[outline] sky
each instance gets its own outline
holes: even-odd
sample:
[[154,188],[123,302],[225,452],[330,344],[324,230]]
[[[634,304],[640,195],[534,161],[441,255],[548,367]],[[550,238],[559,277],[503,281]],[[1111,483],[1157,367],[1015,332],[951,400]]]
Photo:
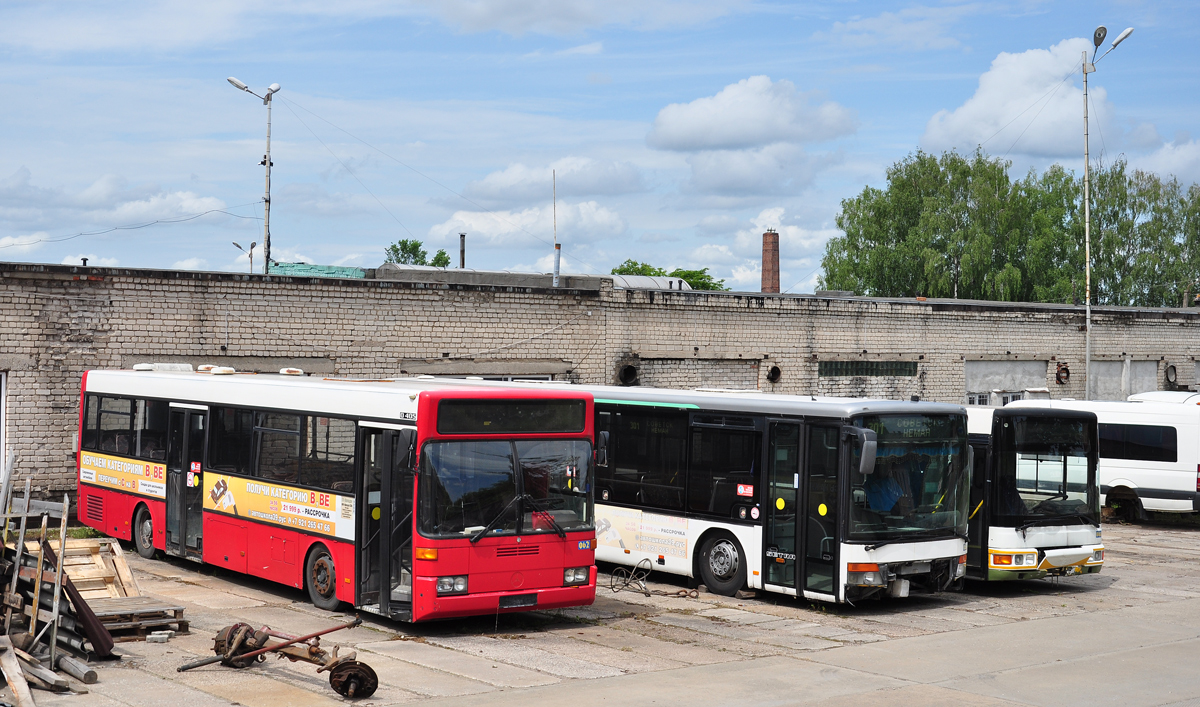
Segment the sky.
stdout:
[[1101,54],[1126,26],[1136,31],[1089,75],[1092,158],[1200,182],[1198,34],[1200,11],[1188,2],[992,2],[988,3],[746,2],[739,0],[342,0],[208,0],[203,3],[6,0],[0,14],[0,260],[152,268],[249,271],[251,262],[238,247],[262,242],[266,106],[225,81],[233,75],[261,94],[270,83],[281,84],[272,107],[271,255],[276,261],[376,267],[387,245],[405,237],[421,240],[430,255],[444,247],[457,267],[458,233],[467,232],[467,268],[550,272],[556,232],[566,273],[604,273],[629,258],[666,268],[707,269],[735,290],[759,290],[762,231],[779,230],[782,288],[795,293],[816,289],[825,243],[837,234],[840,201],[885,184],[885,169],[915,151],[982,150],[1011,161],[1014,177],[1058,162],[1078,172],[1083,166],[1083,101],[1080,62],[1097,24],[1109,28]]

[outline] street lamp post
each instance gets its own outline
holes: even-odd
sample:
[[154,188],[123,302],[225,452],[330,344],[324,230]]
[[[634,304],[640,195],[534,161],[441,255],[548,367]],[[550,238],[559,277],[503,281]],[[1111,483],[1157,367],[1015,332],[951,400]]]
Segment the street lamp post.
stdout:
[[270,85],[264,95],[260,96],[249,89],[248,85],[233,77],[229,77],[227,81],[235,87],[261,99],[267,108],[266,154],[260,164],[265,166],[264,226],[263,245],[264,266],[263,274],[268,274],[271,261],[271,253],[269,219],[271,199],[270,193],[272,164],[270,156],[272,96],[281,89],[280,85],[276,83]]
[[241,251],[247,254],[250,262],[250,272],[253,273],[253,252],[258,243],[253,242],[251,243],[248,250],[243,248],[239,243],[233,242],[232,244]]
[[1092,400],[1092,377],[1090,373],[1091,355],[1091,275],[1090,240],[1090,165],[1088,123],[1088,93],[1087,80],[1088,74],[1094,72],[1096,63],[1114,49],[1134,31],[1132,27],[1125,29],[1112,43],[1111,47],[1098,60],[1094,57],[1106,37],[1107,27],[1101,26],[1095,30],[1093,39],[1094,43],[1093,61],[1089,63],[1086,50],[1082,55],[1085,154],[1084,177],[1085,247],[1085,400]]

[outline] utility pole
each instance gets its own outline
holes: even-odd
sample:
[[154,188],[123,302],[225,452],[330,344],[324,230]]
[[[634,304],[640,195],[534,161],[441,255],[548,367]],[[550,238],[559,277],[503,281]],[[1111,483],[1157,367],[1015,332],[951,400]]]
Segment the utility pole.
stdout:
[[271,251],[269,222],[271,198],[270,190],[271,184],[271,170],[272,164],[270,156],[271,122],[272,96],[282,88],[276,82],[270,85],[264,95],[260,96],[249,89],[247,84],[233,77],[228,77],[228,82],[236,88],[262,99],[267,111],[266,151],[263,159],[259,164],[265,166],[264,226],[264,240],[263,244],[264,258],[263,273],[268,275],[271,262]]

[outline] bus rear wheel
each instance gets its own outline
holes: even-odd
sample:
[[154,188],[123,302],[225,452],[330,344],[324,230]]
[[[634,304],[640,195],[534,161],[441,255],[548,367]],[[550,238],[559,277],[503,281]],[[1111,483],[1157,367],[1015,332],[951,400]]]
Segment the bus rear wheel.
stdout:
[[734,596],[736,592],[744,587],[746,582],[746,562],[742,551],[736,539],[730,534],[724,531],[717,531],[707,537],[701,546],[698,560],[700,576],[706,587],[713,593],[726,596]]
[[320,547],[311,552],[306,563],[306,584],[310,600],[316,607],[331,611],[337,609],[340,602],[336,595],[336,576],[334,561],[328,551],[324,547]]
[[145,506],[139,506],[135,514],[133,529],[133,538],[136,549],[140,556],[147,559],[154,559],[156,551],[153,542],[153,521],[150,513]]

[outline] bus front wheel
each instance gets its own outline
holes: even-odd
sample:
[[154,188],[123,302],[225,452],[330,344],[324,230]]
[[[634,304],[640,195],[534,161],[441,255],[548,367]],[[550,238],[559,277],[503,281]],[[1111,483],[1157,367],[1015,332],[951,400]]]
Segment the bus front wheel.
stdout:
[[719,531],[708,536],[702,544],[699,555],[699,571],[702,581],[712,593],[727,596],[734,596],[736,592],[744,587],[746,582],[746,562],[738,541],[730,533]]
[[319,547],[310,553],[306,565],[306,583],[310,600],[316,607],[331,611],[336,609],[340,602],[336,595],[336,573],[333,559],[327,550],[323,547]]
[[135,514],[133,529],[133,538],[138,554],[147,559],[153,559],[155,555],[155,550],[153,542],[153,534],[154,530],[151,514],[145,506],[139,506]]

